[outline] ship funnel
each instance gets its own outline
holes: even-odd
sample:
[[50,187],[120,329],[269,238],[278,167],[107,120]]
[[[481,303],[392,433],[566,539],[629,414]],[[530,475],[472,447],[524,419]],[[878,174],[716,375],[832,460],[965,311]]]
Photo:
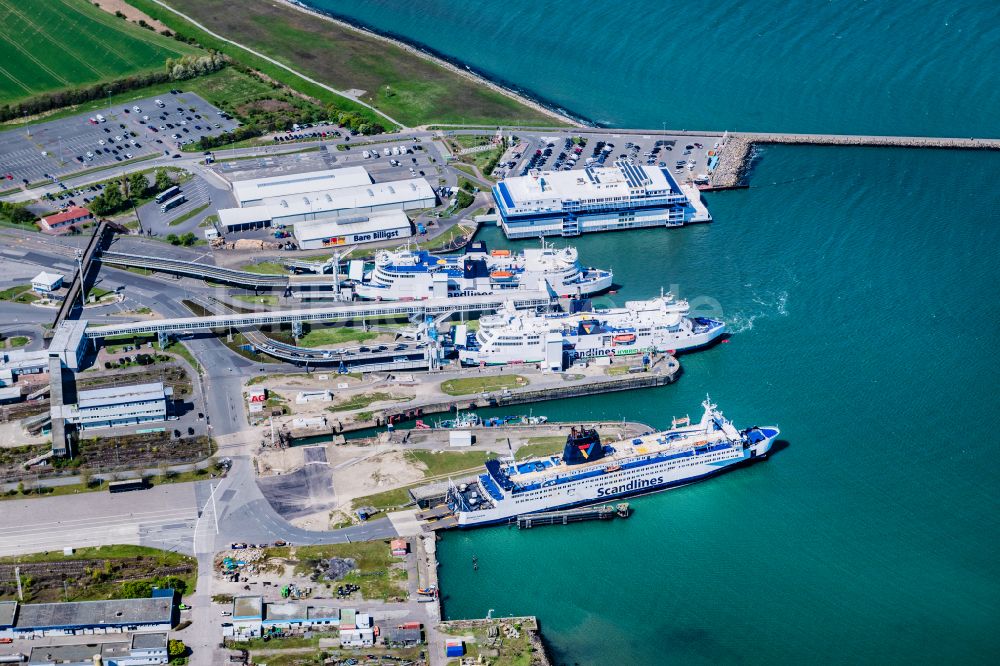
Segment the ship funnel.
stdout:
[[573,427],[567,438],[562,458],[567,465],[573,465],[596,461],[604,457],[604,449],[596,429],[589,429],[582,427]]

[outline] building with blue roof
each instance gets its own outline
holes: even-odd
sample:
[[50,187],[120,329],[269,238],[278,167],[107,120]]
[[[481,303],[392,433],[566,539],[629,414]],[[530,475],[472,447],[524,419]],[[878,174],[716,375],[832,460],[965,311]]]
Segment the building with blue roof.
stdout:
[[611,167],[588,167],[582,170],[560,171],[535,171],[526,176],[508,178],[497,184],[492,191],[502,226],[508,238],[531,238],[548,235],[575,236],[588,232],[650,227],[671,227],[712,220],[696,187],[680,184],[666,169],[637,165],[621,159]]

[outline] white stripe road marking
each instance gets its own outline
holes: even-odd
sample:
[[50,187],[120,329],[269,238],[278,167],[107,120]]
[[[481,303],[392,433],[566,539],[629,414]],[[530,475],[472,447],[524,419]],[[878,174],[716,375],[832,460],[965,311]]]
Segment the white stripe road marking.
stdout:
[[179,522],[196,519],[195,515],[191,512],[166,513],[156,517],[148,516],[125,517],[112,520],[91,519],[90,521],[71,521],[76,524],[61,524],[57,523],[46,526],[36,525],[18,528],[9,528],[4,531],[4,538],[8,539],[17,536],[28,536],[49,533],[56,529],[63,532],[79,529],[112,528],[127,525],[153,525],[162,523]]

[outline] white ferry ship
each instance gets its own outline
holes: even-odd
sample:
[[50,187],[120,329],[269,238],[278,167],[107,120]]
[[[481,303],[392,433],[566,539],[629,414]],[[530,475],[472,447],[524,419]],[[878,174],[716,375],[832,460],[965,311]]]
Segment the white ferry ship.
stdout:
[[467,365],[494,365],[516,363],[542,363],[548,366],[565,354],[571,359],[604,356],[625,356],[655,352],[691,350],[709,344],[725,332],[725,323],[702,317],[689,317],[689,304],[667,293],[654,299],[626,302],[625,307],[566,314],[538,314],[506,309],[496,315],[481,317],[478,332],[455,342],[461,362]]
[[450,486],[448,504],[460,527],[466,528],[510,521],[521,515],[602,502],[637,494],[647,493],[693,482],[719,473],[733,465],[765,457],[780,431],[773,426],[738,429],[707,398],[703,403],[705,412],[699,424],[691,425],[689,418],[675,419],[671,429],[652,433],[626,441],[602,443],[596,430],[582,427],[572,430],[561,455],[531,458],[521,461],[493,459],[486,462],[486,473],[480,475],[474,483]]
[[514,290],[547,291],[557,296],[584,297],[608,290],[612,285],[613,273],[609,270],[581,267],[575,247],[557,249],[545,243],[539,248],[528,248],[518,254],[505,249],[488,251],[484,242],[478,241],[469,245],[465,253],[460,255],[438,256],[422,250],[412,250],[408,247],[395,251],[380,250],[376,255],[373,269],[364,273],[362,279],[354,285],[355,294],[361,298],[376,300],[408,300],[496,294]]

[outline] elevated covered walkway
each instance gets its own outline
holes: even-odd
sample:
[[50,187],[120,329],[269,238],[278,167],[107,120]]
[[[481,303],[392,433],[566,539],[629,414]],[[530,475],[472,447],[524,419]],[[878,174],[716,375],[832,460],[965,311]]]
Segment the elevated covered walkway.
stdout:
[[512,302],[517,309],[546,308],[550,303],[549,295],[543,292],[531,292],[525,291],[513,296],[501,295],[473,296],[405,302],[364,302],[317,308],[249,313],[235,313],[206,316],[155,320],[87,327],[86,338],[99,339],[116,335],[152,333],[175,333],[220,328],[239,328],[311,322],[321,322],[399,317],[417,315],[435,315],[446,312],[469,312],[497,310],[507,302]]

